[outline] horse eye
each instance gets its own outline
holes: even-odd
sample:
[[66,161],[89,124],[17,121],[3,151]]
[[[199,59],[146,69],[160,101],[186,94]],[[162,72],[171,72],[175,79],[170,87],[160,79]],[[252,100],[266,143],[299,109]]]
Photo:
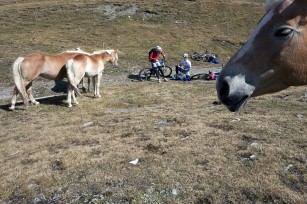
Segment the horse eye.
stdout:
[[276,31],[274,35],[277,37],[288,37],[291,33],[292,35],[293,29],[288,27],[284,27],[282,28],[281,28]]

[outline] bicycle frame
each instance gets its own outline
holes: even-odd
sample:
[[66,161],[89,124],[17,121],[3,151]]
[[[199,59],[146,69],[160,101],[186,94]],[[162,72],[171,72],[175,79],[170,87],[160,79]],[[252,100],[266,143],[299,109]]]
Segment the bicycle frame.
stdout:
[[[139,77],[141,81],[145,80],[149,80],[153,74],[153,67],[149,68],[145,68],[141,69],[141,71],[139,73]],[[165,77],[169,77],[170,76],[172,72],[172,68],[168,66],[165,65],[165,64],[164,61],[160,62],[162,66],[158,66],[161,68],[156,68],[159,70],[158,73],[161,77],[162,76],[161,72],[163,72]]]

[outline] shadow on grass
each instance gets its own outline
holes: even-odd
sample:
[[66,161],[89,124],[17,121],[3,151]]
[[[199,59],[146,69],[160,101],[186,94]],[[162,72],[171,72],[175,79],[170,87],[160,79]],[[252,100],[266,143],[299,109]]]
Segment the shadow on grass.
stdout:
[[128,78],[132,80],[133,81],[139,81],[140,83],[140,79],[139,75],[135,75],[132,74],[128,75]]
[[[64,106],[68,105],[63,101],[65,100],[67,96],[66,94],[61,94],[63,95],[55,95],[47,96],[35,99],[41,104],[48,105]],[[19,101],[14,105],[16,106],[15,109],[18,110],[25,110],[25,105],[24,107],[23,102]],[[9,110],[10,104],[5,104],[7,105],[0,105],[0,109],[7,111],[12,111],[10,110]]]
[[66,81],[60,80],[54,80],[55,82],[55,86],[52,88],[51,89],[53,92],[58,93],[67,93],[67,89],[68,83]]

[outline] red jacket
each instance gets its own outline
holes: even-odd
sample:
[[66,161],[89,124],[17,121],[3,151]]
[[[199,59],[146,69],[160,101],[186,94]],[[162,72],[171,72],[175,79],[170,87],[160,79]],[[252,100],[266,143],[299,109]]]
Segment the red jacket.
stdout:
[[149,54],[149,60],[152,62],[154,62],[158,61],[160,53],[162,55],[164,55],[164,52],[163,51],[159,51],[151,50]]

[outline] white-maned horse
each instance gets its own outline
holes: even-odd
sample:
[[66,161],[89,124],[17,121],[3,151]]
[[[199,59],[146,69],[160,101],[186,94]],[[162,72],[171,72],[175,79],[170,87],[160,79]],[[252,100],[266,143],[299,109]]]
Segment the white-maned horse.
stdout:
[[104,69],[104,64],[109,61],[114,66],[118,66],[117,62],[118,62],[118,50],[103,50],[101,51],[97,51],[92,54],[81,54],[77,55],[73,58],[67,61],[66,67],[68,79],[68,90],[67,99],[68,107],[72,107],[71,99],[73,99],[73,103],[76,104],[78,103],[74,95],[74,90],[79,93],[77,86],[81,80],[84,76],[89,77],[93,77],[94,97],[101,97],[99,90],[102,73]]
[[217,93],[220,100],[230,111],[238,111],[246,102],[249,98],[286,89],[290,86],[296,86],[307,85],[307,0],[267,0],[265,6],[265,14],[258,24],[254,32],[248,41],[229,61],[223,69],[220,74],[217,81]]

